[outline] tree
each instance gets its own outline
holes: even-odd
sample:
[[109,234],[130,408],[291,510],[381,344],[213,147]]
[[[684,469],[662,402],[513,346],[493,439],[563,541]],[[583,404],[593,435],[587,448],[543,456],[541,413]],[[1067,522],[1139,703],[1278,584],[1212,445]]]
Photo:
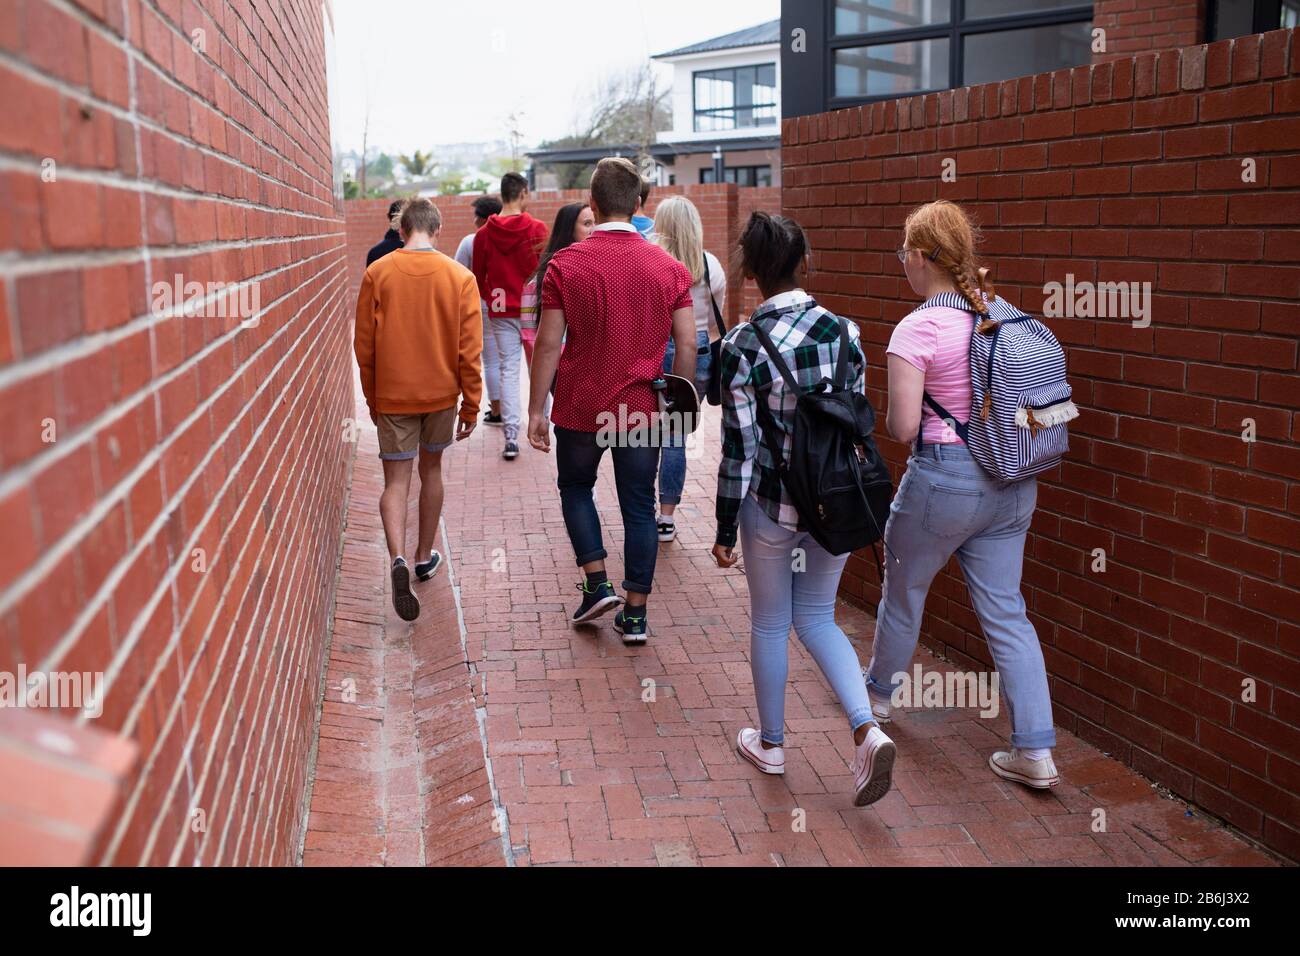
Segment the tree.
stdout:
[[439,195],[458,195],[467,191],[463,173],[450,172],[439,176],[436,182],[437,191]]
[[392,180],[394,173],[394,161],[392,157],[386,153],[381,153],[372,163],[368,165],[368,173],[377,180]]
[[431,153],[418,149],[409,155],[399,155],[398,162],[406,172],[407,181],[415,182],[422,181],[431,178],[437,165]]
[[[651,160],[650,148],[657,140],[657,133],[671,128],[671,114],[669,106],[669,90],[660,86],[657,74],[651,65],[647,64],[625,73],[604,78],[597,86],[588,112],[577,124],[577,130],[571,135],[542,143],[542,149],[579,148],[597,146],[632,148],[639,165],[643,167]],[[594,166],[590,163],[541,163],[542,167],[556,173],[561,188],[575,188],[585,184]]]
[[510,142],[512,168],[518,168],[520,147],[523,137],[521,126],[525,114],[520,111],[514,110],[507,115],[506,122],[507,135]]

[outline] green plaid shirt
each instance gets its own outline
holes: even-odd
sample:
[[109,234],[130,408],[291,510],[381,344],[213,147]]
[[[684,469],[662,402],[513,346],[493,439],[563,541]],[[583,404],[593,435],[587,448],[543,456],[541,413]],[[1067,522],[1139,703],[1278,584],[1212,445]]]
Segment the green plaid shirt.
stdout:
[[[757,402],[764,401],[781,429],[782,455],[789,456],[791,447],[790,429],[797,398],[788,392],[784,379],[771,363],[752,326],[761,324],[805,391],[834,376],[840,333],[837,317],[821,307],[801,288],[765,300],[748,322],[734,327],[723,340],[720,354],[722,402],[722,452],[716,501],[717,543],[727,547],[735,546],[741,503],[749,494],[772,520],[791,530],[804,530],[796,510],[785,491],[760,431]],[[849,321],[848,330],[851,348],[850,375],[853,390],[864,392],[866,366],[856,322]]]

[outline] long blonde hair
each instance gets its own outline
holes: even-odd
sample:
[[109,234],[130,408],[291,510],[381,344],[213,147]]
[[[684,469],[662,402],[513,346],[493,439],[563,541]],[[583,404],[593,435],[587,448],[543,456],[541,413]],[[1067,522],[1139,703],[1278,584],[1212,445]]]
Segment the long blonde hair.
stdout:
[[906,247],[918,250],[930,261],[950,275],[956,288],[985,321],[981,326],[990,324],[988,307],[984,296],[993,297],[995,293],[988,277],[989,269],[980,267],[974,250],[979,239],[978,231],[962,208],[951,201],[939,200],[918,207],[909,214],[904,225],[904,242]]
[[687,268],[691,276],[693,286],[703,280],[705,271],[703,225],[697,208],[687,197],[674,195],[667,198],[655,210],[653,240]]

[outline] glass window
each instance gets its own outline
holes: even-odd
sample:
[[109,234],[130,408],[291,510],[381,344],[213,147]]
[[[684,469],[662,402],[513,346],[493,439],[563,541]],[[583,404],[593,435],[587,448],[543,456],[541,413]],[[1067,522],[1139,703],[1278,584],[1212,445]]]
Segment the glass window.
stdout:
[[1233,38],[1280,28],[1289,29],[1300,24],[1300,0],[1217,0],[1209,8],[1207,28],[1207,40],[1212,41]]
[[1042,13],[1081,5],[1079,0],[966,0],[965,11],[965,18],[969,20],[1018,14]]
[[963,82],[969,86],[1087,64],[1091,61],[1091,20],[1071,23],[967,35],[964,41]]
[[949,84],[949,41],[946,36],[931,39],[838,49],[834,55],[834,96],[839,97],[899,96],[917,92],[947,88]]
[[777,118],[776,64],[771,63],[727,69],[703,71],[694,74],[695,117],[694,128],[697,132],[710,132],[776,124]]
[[[761,166],[725,167],[724,172],[724,182],[751,187],[772,185],[772,166]],[[700,169],[700,184],[711,184],[716,182],[715,172],[712,167]]]
[[908,29],[935,24],[948,23],[952,14],[950,0],[836,0],[834,29],[836,34],[848,35],[882,31]]

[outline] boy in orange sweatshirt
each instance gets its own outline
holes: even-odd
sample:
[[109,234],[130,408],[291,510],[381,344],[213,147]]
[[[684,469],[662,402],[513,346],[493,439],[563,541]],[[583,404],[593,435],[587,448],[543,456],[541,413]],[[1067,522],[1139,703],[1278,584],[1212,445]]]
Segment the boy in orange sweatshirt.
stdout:
[[[379,504],[390,557],[393,607],[402,619],[410,622],[419,616],[420,604],[410,587],[410,570],[405,559],[406,521],[412,462],[418,455],[421,484],[415,573],[422,582],[432,578],[444,561],[433,545],[444,497],[441,467],[443,450],[470,436],[476,426],[481,396],[482,317],[478,289],[473,273],[433,248],[442,222],[437,208],[426,198],[410,202],[401,216],[400,231],[404,246],[367,267],[357,303],[354,344],[365,399],[378,432],[386,485]],[[460,399],[458,427],[456,403]]]

